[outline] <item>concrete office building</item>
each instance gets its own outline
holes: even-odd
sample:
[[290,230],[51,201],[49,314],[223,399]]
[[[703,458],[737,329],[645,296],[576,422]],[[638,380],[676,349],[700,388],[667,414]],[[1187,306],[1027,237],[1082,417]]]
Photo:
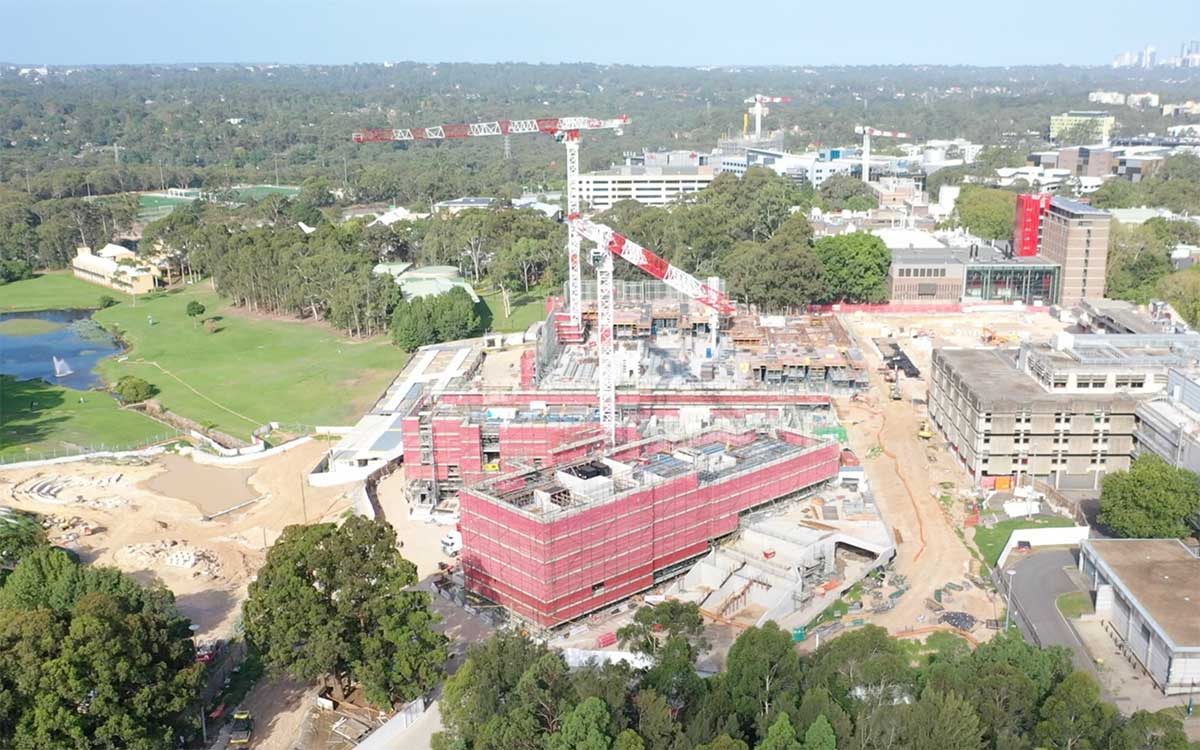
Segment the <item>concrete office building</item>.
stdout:
[[1095,615],[1105,622],[1109,632],[1140,665],[1159,690],[1168,695],[1180,695],[1193,692],[1200,676],[1200,559],[1178,539],[1091,539],[1081,542],[1080,570],[1095,595]]
[[1086,132],[1085,141],[1106,143],[1110,141],[1112,129],[1115,125],[1115,118],[1107,112],[1101,111],[1070,111],[1061,115],[1055,115],[1050,118],[1050,138],[1057,142],[1064,136],[1072,137],[1081,132]]
[[1060,304],[1073,307],[1086,297],[1102,297],[1104,290],[1109,231],[1111,216],[1105,212],[1083,203],[1056,196],[1051,201],[1042,221],[1040,254],[1046,260],[1062,267]]
[[1166,389],[1163,395],[1139,404],[1137,409],[1138,425],[1135,435],[1137,454],[1153,453],[1175,466],[1200,474],[1200,371],[1173,368],[1168,372]]
[[626,165],[579,175],[580,198],[594,211],[606,210],[621,200],[633,200],[651,206],[667,206],[680,196],[700,191],[713,181],[715,172],[712,166],[638,166]]
[[1028,475],[1063,488],[1096,489],[1105,473],[1128,469],[1135,452],[1136,411],[1140,401],[1164,390],[1168,368],[1190,366],[1200,357],[1200,335],[1163,334],[1118,336],[1061,334],[1054,345],[1024,345],[1018,350],[939,349],[933,351],[928,410],[933,423],[980,484],[988,486],[995,478]]

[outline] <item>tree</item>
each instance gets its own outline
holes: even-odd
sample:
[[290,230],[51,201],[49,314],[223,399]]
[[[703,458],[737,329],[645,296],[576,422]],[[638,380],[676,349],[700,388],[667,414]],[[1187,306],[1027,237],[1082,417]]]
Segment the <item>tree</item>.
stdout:
[[397,701],[408,701],[431,689],[439,681],[447,654],[445,637],[433,629],[436,619],[429,607],[429,593],[408,589],[416,580],[416,568],[396,550],[395,532],[388,524],[353,515],[341,525],[289,526],[268,553],[266,562],[251,586],[242,612],[248,639],[262,652],[266,665],[306,681],[332,674],[346,690],[355,681],[362,684],[370,701],[383,707]]
[[203,680],[204,665],[197,663],[190,639],[177,633],[173,624],[154,613],[131,612],[119,599],[95,592],[80,599],[70,614],[70,623],[58,647],[58,656],[42,665],[43,680],[32,702],[32,716],[26,716],[17,728],[15,745],[29,747],[125,747],[137,750],[153,750],[175,744],[176,737],[190,725],[192,719],[183,713],[196,703]]
[[880,238],[866,233],[856,232],[849,234],[822,238],[816,242],[815,249],[823,269],[824,292],[822,301],[831,302],[845,301],[874,303],[886,301],[888,294],[887,276],[891,261],[891,254]]
[[645,740],[646,750],[672,750],[685,741],[681,728],[675,719],[665,697],[650,689],[645,689],[638,692],[633,701],[637,717],[637,732]]
[[194,300],[187,303],[186,310],[187,315],[193,319],[194,325],[198,323],[198,318],[204,314],[206,310],[204,305],[197,301]]
[[763,627],[748,629],[739,635],[728,653],[726,680],[735,711],[744,729],[753,733],[757,721],[771,716],[777,701],[785,694],[794,694],[799,687],[800,669],[791,635],[783,630],[773,621],[768,621]]
[[834,701],[828,690],[819,687],[809,689],[804,692],[800,703],[792,717],[794,725],[800,727],[810,727],[818,718],[822,718],[829,723],[834,733],[837,744],[842,747],[849,747],[853,736],[853,722],[845,710]]
[[7,260],[0,258],[0,285],[6,284],[12,282],[33,278],[33,269],[30,263],[26,261],[17,259]]
[[[4,582],[4,574],[15,567],[23,558],[36,550],[43,548],[47,545],[46,533],[36,517],[31,514],[18,511],[9,511],[0,515],[0,583]],[[4,598],[0,592],[0,602]]]
[[637,733],[631,729],[626,729],[617,736],[613,746],[614,750],[645,750],[645,743]]
[[639,608],[629,624],[622,627],[616,633],[621,646],[652,657],[656,656],[664,642],[676,637],[683,638],[694,652],[700,653],[707,648],[707,642],[703,635],[704,623],[697,604],[668,599],[656,604]]
[[1109,750],[1188,750],[1191,746],[1181,720],[1167,712],[1152,713],[1142,710],[1137,711],[1114,732],[1109,742]]
[[1106,296],[1145,305],[1154,295],[1157,283],[1172,271],[1168,241],[1163,237],[1171,231],[1155,230],[1154,226],[1126,226],[1114,221],[1111,228],[1106,273]]
[[803,750],[808,750],[808,745],[803,745],[797,739],[796,733],[787,714],[782,712],[777,719],[771,725],[764,739],[756,746],[756,750]]
[[743,740],[731,738],[728,734],[722,734],[709,743],[697,746],[695,750],[749,750],[749,746]]
[[[877,207],[878,201],[870,187],[861,180],[848,175],[832,175],[822,183],[818,192],[822,203],[828,211],[852,210],[864,210]],[[855,207],[851,209],[851,201]]]
[[516,633],[500,631],[484,642],[471,647],[461,668],[446,681],[440,704],[443,723],[446,728],[444,734],[468,747],[475,745],[487,722],[495,717],[504,717],[514,711],[519,701],[516,690],[517,685],[528,668],[550,651],[544,646]]
[[830,723],[823,715],[819,715],[816,720],[809,726],[804,735],[803,750],[836,750],[837,746],[835,734]]
[[1137,457],[1129,470],[1110,474],[1103,479],[1101,492],[1099,522],[1120,536],[1138,538],[1180,538],[1190,533],[1185,520],[1200,511],[1200,478],[1185,469],[1173,467],[1152,453]]
[[158,389],[147,381],[135,376],[128,375],[120,377],[112,389],[125,404],[139,403],[153,397],[158,393]]
[[980,750],[982,746],[982,731],[978,717],[970,703],[955,693],[945,693],[927,689],[912,707],[907,718],[905,733],[907,737],[906,746],[912,750],[942,750],[949,747],[958,750]]
[[1012,240],[1016,206],[1016,192],[973,185],[965,185],[955,205],[955,220],[957,225],[964,227],[973,234],[987,240]]
[[[605,732],[609,719],[608,709],[600,698],[588,698],[575,707],[564,719],[562,729],[549,736],[546,744],[547,750],[609,750],[612,740]],[[625,740],[625,747],[631,747],[629,740]]]
[[848,701],[852,696],[865,703],[898,703],[913,693],[913,675],[908,666],[908,659],[897,642],[888,636],[887,631],[877,626],[868,625],[824,644],[810,659],[805,682],[809,689],[822,688],[828,690],[835,700]]
[[1169,275],[1159,280],[1157,288],[1159,296],[1168,301],[1191,326],[1200,326],[1200,267],[1192,267]]
[[1041,721],[1036,725],[1035,735],[1037,742],[1048,750],[1086,750],[1102,748],[1106,737],[1112,727],[1117,712],[1113,707],[1100,701],[1099,687],[1091,676],[1082,672],[1073,672],[1058,685],[1043,704],[1040,711]]

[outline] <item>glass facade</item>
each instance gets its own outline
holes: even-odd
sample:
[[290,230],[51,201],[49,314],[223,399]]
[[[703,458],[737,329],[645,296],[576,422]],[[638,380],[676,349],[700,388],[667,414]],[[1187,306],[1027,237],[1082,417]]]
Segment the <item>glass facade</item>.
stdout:
[[964,302],[1011,301],[1020,301],[1026,304],[1037,302],[1047,305],[1058,304],[1060,296],[1060,267],[1056,265],[1018,264],[968,264],[965,275]]

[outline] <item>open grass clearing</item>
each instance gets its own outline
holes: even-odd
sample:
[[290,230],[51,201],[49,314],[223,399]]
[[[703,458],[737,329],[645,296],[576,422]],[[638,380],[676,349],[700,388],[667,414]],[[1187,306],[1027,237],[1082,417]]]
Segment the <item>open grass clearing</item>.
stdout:
[[95,309],[101,306],[100,297],[108,296],[120,302],[130,301],[130,297],[120,292],[75,278],[70,271],[55,271],[43,273],[31,279],[13,282],[0,286],[0,312],[17,312],[58,309]]
[[[246,440],[257,426],[274,421],[311,425],[350,424],[375,401],[408,358],[383,336],[368,340],[347,340],[324,326],[308,323],[261,319],[232,309],[204,283],[172,292],[158,293],[98,312],[94,319],[118,334],[130,347],[125,362],[113,357],[101,363],[99,370],[108,383],[124,375],[135,375],[152,383],[161,390],[157,398],[167,409]],[[186,306],[193,300],[205,305],[204,322],[187,317]]]
[[499,292],[480,295],[482,309],[480,313],[484,330],[504,333],[525,331],[533,324],[545,318],[545,305],[546,293],[535,289],[528,293],[515,293],[510,295],[511,315],[505,317],[503,297]]
[[1031,519],[1011,519],[997,523],[992,528],[986,528],[982,525],[975,527],[974,541],[988,566],[995,566],[1012,532],[1019,529],[1048,528],[1066,527],[1075,525],[1071,520],[1057,517],[1036,517]]
[[0,461],[6,462],[36,459],[94,450],[133,449],[171,435],[173,430],[136,411],[121,408],[116,400],[106,393],[70,389],[36,380],[18,381],[10,376],[0,375]]

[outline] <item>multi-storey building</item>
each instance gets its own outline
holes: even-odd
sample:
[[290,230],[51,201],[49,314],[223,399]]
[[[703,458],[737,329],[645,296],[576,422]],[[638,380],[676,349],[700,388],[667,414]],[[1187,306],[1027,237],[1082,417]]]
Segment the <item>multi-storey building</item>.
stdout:
[[1083,142],[1098,143],[1108,143],[1111,137],[1112,130],[1115,125],[1115,118],[1107,112],[1101,111],[1070,111],[1061,115],[1053,115],[1050,120],[1050,138],[1057,142],[1063,137],[1074,138],[1080,137]]
[[1074,306],[1086,297],[1102,297],[1104,292],[1110,218],[1109,214],[1086,204],[1056,196],[1051,201],[1042,221],[1040,255],[1061,267],[1061,305]]
[[681,196],[702,190],[714,180],[715,172],[712,166],[639,166],[625,165],[579,175],[580,198],[594,211],[606,210],[621,200],[633,200],[647,205],[666,206]]
[[741,512],[795,496],[838,475],[840,451],[838,442],[779,428],[771,433],[709,430],[685,441],[651,437],[551,469],[530,469],[510,473],[460,492],[463,571],[467,587],[543,628],[561,625],[637,593],[685,571],[691,562],[708,552],[711,541],[735,532]]
[[1041,244],[1042,221],[1050,203],[1052,196],[1048,194],[1020,194],[1017,199],[1016,217],[1014,227],[1014,255],[1020,257],[1034,256],[1038,254]]
[[1173,368],[1169,371],[1165,393],[1142,403],[1137,407],[1138,425],[1135,435],[1137,453],[1153,453],[1175,466],[1200,474],[1200,371]]
[[933,352],[929,394],[929,417],[979,483],[986,484],[998,477],[1031,476],[1060,487],[1097,488],[1105,473],[1127,469],[1135,453],[1136,411],[1141,401],[1163,391],[1167,369],[1195,362],[1200,353],[1200,336],[1171,334],[1145,335],[1062,335],[1054,346],[1027,344],[1016,350],[937,349]]

